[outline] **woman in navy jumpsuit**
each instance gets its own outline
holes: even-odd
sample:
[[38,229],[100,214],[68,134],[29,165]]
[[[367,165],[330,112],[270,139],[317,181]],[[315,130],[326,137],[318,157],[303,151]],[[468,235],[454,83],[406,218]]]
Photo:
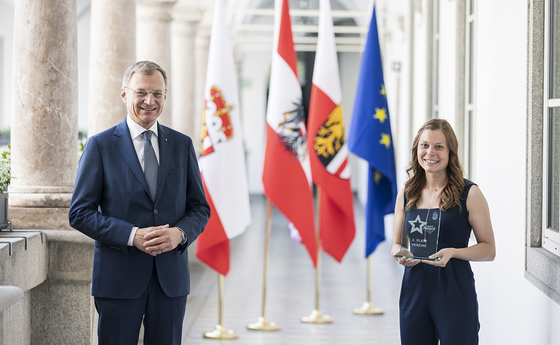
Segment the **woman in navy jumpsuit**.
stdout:
[[[495,256],[495,241],[487,202],[477,185],[463,178],[463,170],[458,159],[458,143],[452,128],[446,120],[434,119],[423,124],[413,142],[411,163],[407,169],[409,177],[404,189],[398,193],[395,208],[395,233],[391,255],[405,268],[400,297],[400,329],[402,345],[478,345],[479,322],[477,298],[473,273],[469,261],[492,261]],[[438,251],[425,260],[406,258],[413,255],[407,248],[407,236],[402,236],[405,228],[421,224],[415,231],[424,229],[422,224],[434,210],[440,213]],[[476,237],[476,245],[468,246],[471,229]]]

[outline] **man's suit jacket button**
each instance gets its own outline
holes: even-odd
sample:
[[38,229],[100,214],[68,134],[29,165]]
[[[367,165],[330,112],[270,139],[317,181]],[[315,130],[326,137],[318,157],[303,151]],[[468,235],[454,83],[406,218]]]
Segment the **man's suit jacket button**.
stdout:
[[158,214],[158,210],[156,208],[154,211],[154,214]]

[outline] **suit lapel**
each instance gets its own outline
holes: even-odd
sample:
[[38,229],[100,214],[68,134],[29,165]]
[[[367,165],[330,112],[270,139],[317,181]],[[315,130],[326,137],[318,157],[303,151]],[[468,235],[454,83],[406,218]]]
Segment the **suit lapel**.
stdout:
[[147,183],[138,158],[136,151],[132,142],[131,136],[127,125],[126,120],[124,121],[117,125],[114,134],[114,142],[123,160],[129,168],[133,173],[147,193],[150,195],[149,187]]
[[158,124],[158,130],[159,160],[158,190],[156,197],[156,203],[160,196],[160,192],[165,184],[169,169],[171,165],[172,159],[173,146],[173,142],[172,138],[168,129]]

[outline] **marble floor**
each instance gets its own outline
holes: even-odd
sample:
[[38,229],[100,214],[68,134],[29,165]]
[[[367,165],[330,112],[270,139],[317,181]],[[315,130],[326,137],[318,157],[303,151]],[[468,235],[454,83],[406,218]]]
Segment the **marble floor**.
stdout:
[[313,324],[301,322],[301,317],[307,316],[315,309],[316,293],[315,271],[303,246],[291,240],[286,220],[276,209],[272,207],[270,245],[268,266],[265,316],[268,321],[277,323],[281,330],[270,332],[248,330],[245,325],[256,321],[262,315],[263,295],[263,272],[266,211],[266,198],[256,195],[251,197],[253,223],[245,233],[231,241],[231,266],[229,274],[223,280],[223,291],[222,326],[236,333],[238,338],[234,340],[219,340],[203,338],[203,333],[214,330],[219,323],[219,309],[218,274],[193,258],[195,249],[191,247],[191,294],[188,299],[184,328],[183,344],[196,345],[228,344],[261,345],[399,345],[398,312],[398,300],[402,270],[389,255],[390,239],[382,243],[372,255],[370,260],[371,286],[371,301],[374,306],[383,309],[383,315],[354,315],[353,309],[361,306],[367,299],[367,261],[364,257],[364,223],[363,208],[356,202],[356,238],[340,264],[325,254],[321,254],[319,311],[332,317],[334,322],[327,324]]

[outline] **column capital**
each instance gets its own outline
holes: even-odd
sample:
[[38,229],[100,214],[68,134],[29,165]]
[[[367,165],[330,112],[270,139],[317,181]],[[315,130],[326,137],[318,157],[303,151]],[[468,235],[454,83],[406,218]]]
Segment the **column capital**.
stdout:
[[177,35],[184,38],[190,38],[194,39],[196,33],[197,27],[202,17],[202,12],[196,9],[188,8],[179,5],[174,7],[172,15],[172,35]]
[[176,20],[193,24],[198,24],[201,20],[203,16],[203,11],[199,9],[190,7],[180,3],[173,8],[172,18]]
[[211,35],[212,29],[212,27],[207,25],[199,25],[197,28],[196,34],[197,38],[199,38],[203,40],[209,40]]
[[138,19],[142,21],[163,22],[172,22],[172,16],[171,14],[173,6],[176,4],[177,0],[138,0],[137,4],[136,13]]
[[177,2],[177,0],[137,0],[137,4],[139,5],[148,6],[155,6],[170,7],[174,6]]

